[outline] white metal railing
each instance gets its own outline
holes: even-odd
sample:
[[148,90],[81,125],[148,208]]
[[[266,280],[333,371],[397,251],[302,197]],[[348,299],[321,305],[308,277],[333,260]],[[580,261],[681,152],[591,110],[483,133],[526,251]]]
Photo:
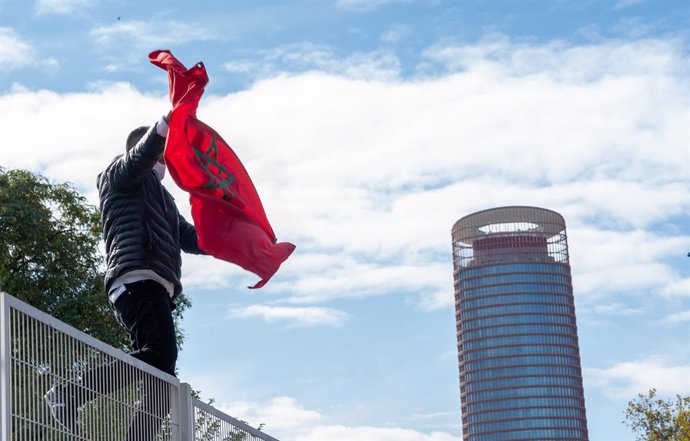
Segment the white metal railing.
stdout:
[[267,435],[241,421],[231,417],[221,412],[217,409],[197,399],[193,399],[194,419],[196,434],[196,441],[216,440],[231,441],[257,441],[261,440],[270,441],[279,441],[274,438]]
[[[0,439],[4,441],[208,441],[278,441],[264,433],[192,397],[190,386],[34,308],[5,293],[0,293]],[[49,391],[53,401],[63,401],[66,405],[57,407],[63,424],[58,423],[44,398]]]

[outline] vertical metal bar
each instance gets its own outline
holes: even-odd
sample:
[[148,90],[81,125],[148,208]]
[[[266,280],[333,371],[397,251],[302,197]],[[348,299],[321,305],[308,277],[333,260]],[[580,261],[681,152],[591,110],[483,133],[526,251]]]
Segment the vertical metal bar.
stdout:
[[170,414],[170,420],[172,432],[172,441],[181,441],[180,426],[181,414],[180,416],[181,406],[180,399],[179,395],[181,394],[181,387],[178,383],[178,385],[169,384],[170,394],[170,403],[171,407]]
[[[10,411],[11,424],[12,426],[11,433],[15,438],[22,429],[19,427],[20,421],[17,417],[22,413],[28,411],[30,402],[26,395],[30,393],[30,379],[31,369],[30,360],[27,355],[27,351],[10,355],[10,386],[13,390],[11,394]],[[24,349],[26,345],[27,337],[27,317],[13,307],[9,313],[9,318],[11,323],[9,340],[11,345],[17,343]],[[24,431],[32,430],[26,422],[21,422]]]
[[194,420],[194,411],[193,400],[191,394],[191,386],[187,383],[180,383],[179,388],[180,419],[179,421],[180,427],[181,441],[193,441],[195,433]]
[[[55,337],[52,343],[48,342],[45,333],[48,332],[48,326],[41,322],[32,318],[31,322],[29,326],[31,338],[30,339],[34,360],[43,359],[50,369],[49,381],[45,385],[46,391],[39,391],[39,395],[44,394],[54,386],[58,384],[58,380],[59,370],[56,364],[51,348],[55,345],[59,344]],[[42,405],[39,409],[39,416],[41,423],[46,425],[46,430],[50,430],[51,439],[55,438],[58,425],[53,419],[50,410],[47,405]]]
[[11,359],[10,361],[11,352],[9,330],[10,322],[9,307],[7,304],[7,298],[5,293],[0,293],[0,395],[0,439],[5,440],[11,440],[10,396],[10,369]]
[[[60,334],[53,334],[53,338],[51,342],[46,335],[50,330],[49,326],[44,323],[37,320],[33,320],[32,333],[32,350],[34,359],[44,359],[51,370],[50,380],[46,386],[47,388],[46,392],[61,383],[60,379],[61,369],[55,356],[56,351],[61,350],[62,342]],[[59,436],[61,429],[57,422],[53,419],[50,409],[46,406],[41,406],[40,418],[42,422],[46,424],[51,434],[53,439]]]
[[[5,327],[8,333],[7,339],[8,345],[6,350],[7,368],[10,369],[8,376],[7,384],[10,388],[7,391],[7,411],[8,417],[11,421],[16,408],[21,405],[20,398],[21,397],[17,391],[19,385],[17,380],[17,376],[21,377],[24,369],[13,356],[11,345],[14,338],[21,335],[18,329],[21,329],[20,319],[22,318],[16,311],[8,307],[10,310],[7,314],[7,319],[8,325]],[[14,365],[14,371],[11,370]]]

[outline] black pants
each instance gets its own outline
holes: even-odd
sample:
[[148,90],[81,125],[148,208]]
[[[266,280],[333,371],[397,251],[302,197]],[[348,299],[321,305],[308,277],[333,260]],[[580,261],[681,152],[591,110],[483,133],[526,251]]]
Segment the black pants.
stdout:
[[157,368],[162,371],[174,376],[177,357],[177,348],[176,335],[169,296],[164,287],[158,283],[151,280],[145,280],[126,285],[127,289],[116,301],[114,306],[118,322],[126,329],[129,334],[133,350],[130,355]]
[[[115,315],[118,321],[129,333],[133,350],[130,355],[162,371],[174,376],[177,356],[177,346],[176,335],[169,295],[163,286],[151,280],[145,280],[126,285],[127,291],[121,294],[114,304]],[[96,367],[83,375],[77,396],[84,402],[89,401],[100,395],[107,395],[136,381],[139,388],[139,401],[133,418],[129,425],[126,441],[149,441],[154,439],[160,430],[162,421],[170,410],[170,390],[166,383],[148,375],[144,375],[124,363],[117,361]]]

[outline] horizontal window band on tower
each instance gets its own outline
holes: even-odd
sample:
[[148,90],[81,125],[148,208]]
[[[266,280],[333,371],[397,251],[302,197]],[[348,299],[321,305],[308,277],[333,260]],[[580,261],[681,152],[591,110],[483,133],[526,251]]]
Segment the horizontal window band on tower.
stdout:
[[496,305],[486,306],[469,310],[461,310],[461,316],[462,320],[470,320],[476,318],[513,314],[536,313],[543,314],[575,314],[574,306],[570,305],[556,304],[541,302],[539,303],[523,303],[503,305]]
[[563,263],[506,263],[502,264],[496,264],[466,268],[462,268],[455,271],[455,274],[464,278],[469,278],[487,275],[491,275],[520,272],[553,273],[557,273],[570,275],[570,266]]
[[456,290],[456,294],[463,300],[465,299],[489,295],[511,294],[520,292],[545,293],[559,293],[572,295],[572,289],[570,285],[566,284],[544,283],[505,283],[489,286],[484,286],[460,290]]
[[506,378],[514,378],[522,376],[527,376],[536,375],[541,376],[556,375],[575,376],[581,379],[581,369],[577,366],[549,365],[522,365],[502,368],[498,369],[478,370],[461,374],[460,379],[462,384],[473,381],[490,380]]
[[548,418],[509,420],[497,422],[493,422],[470,424],[463,428],[467,434],[471,434],[488,433],[503,430],[538,429],[550,428],[567,429],[586,429],[586,422],[578,418],[573,418],[561,417],[559,418]]
[[532,364],[546,364],[571,365],[580,366],[580,361],[579,357],[553,355],[549,356],[537,355],[528,355],[526,356],[500,357],[489,359],[473,361],[461,361],[460,366],[462,370],[473,371],[483,369],[498,368],[510,366],[516,366]]
[[[533,291],[507,290],[503,290],[486,294],[482,294],[471,296],[464,296],[461,298],[456,297],[455,305],[464,307],[462,309],[474,307],[477,306],[469,306],[478,302],[491,305],[497,305],[503,303],[532,303],[536,301],[537,303],[544,302],[547,295],[557,296],[558,303],[567,303],[574,305],[574,296],[560,285],[535,285]],[[507,302],[503,299],[522,295],[530,295],[537,300]],[[494,286],[485,288],[488,290],[498,287]],[[537,289],[545,287],[548,289]],[[477,291],[476,287],[473,291]],[[569,303],[566,299],[570,299]]]
[[583,391],[582,386],[526,386],[524,387],[514,387],[491,390],[484,391],[470,392],[463,395],[463,398],[469,403],[480,401],[496,400],[514,397],[530,397],[551,396],[574,397],[582,397]]
[[569,407],[584,408],[584,397],[544,396],[537,396],[535,397],[526,397],[496,400],[492,400],[470,403],[463,403],[462,408],[464,413],[468,415],[475,413],[490,411],[495,411],[505,409],[533,407],[560,407],[565,408]]
[[579,356],[579,349],[575,346],[549,345],[528,345],[524,346],[509,346],[497,348],[478,349],[466,352],[460,354],[460,358],[465,361],[487,359],[496,357],[509,356],[538,355],[543,355],[550,354]]
[[466,352],[476,349],[485,348],[497,348],[505,346],[537,344],[556,344],[578,346],[578,339],[576,335],[572,334],[557,334],[543,333],[541,334],[530,334],[508,335],[480,339],[461,343],[459,347]]
[[461,278],[456,287],[461,290],[469,289],[482,286],[497,285],[508,283],[525,283],[570,284],[571,280],[570,276],[560,274],[548,273],[515,273],[511,274],[503,274],[487,276],[483,276],[466,280]]
[[582,387],[582,379],[578,376],[572,376],[555,375],[551,376],[531,376],[511,377],[499,379],[491,378],[480,381],[468,382],[461,386],[461,393],[485,390],[501,389],[511,387],[540,386],[563,386]]
[[571,275],[563,272],[533,271],[518,271],[514,272],[496,272],[489,274],[484,274],[466,278],[461,273],[455,286],[459,289],[469,289],[476,286],[485,285],[496,285],[508,282],[513,283],[537,282],[542,283],[564,283],[571,284],[572,280]]
[[473,434],[463,438],[467,441],[580,441],[587,440],[587,433],[586,429],[551,429],[546,428],[542,429],[529,429],[515,430],[481,434]]
[[471,423],[492,421],[503,421],[517,419],[540,417],[549,417],[556,418],[561,417],[586,418],[586,413],[584,407],[580,408],[570,407],[565,408],[559,407],[534,407],[532,408],[517,408],[494,411],[486,411],[469,414],[466,417],[466,423],[471,424]]
[[461,320],[457,322],[463,331],[467,329],[475,329],[479,327],[500,325],[521,324],[569,324],[576,325],[575,314],[560,314],[556,313],[542,314],[529,314],[517,313],[490,317]]
[[575,324],[569,325],[562,325],[556,324],[552,325],[538,324],[502,324],[504,325],[487,326],[465,330],[459,336],[463,337],[462,342],[463,343],[492,336],[508,336],[524,334],[555,334],[576,335],[576,329]]
[[462,300],[458,299],[455,306],[461,306],[461,310],[464,311],[487,306],[494,306],[508,304],[539,303],[561,304],[574,305],[574,299],[572,295],[561,293],[534,293],[530,292],[520,293],[514,293],[510,293],[496,294],[492,295],[476,297],[469,299]]
[[491,318],[501,316],[532,314],[536,314],[541,316],[556,315],[566,315],[575,316],[574,306],[570,305],[551,305],[544,303],[524,303],[522,304],[500,305],[478,308],[468,311],[457,310],[455,316],[457,322],[467,322],[482,318]]

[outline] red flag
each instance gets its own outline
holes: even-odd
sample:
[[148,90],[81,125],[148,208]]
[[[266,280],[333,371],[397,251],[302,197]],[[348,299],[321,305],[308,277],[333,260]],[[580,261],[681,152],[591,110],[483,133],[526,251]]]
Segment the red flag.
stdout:
[[251,179],[237,156],[217,132],[196,118],[196,110],[208,79],[204,66],[199,62],[189,70],[168,51],[154,51],[149,56],[150,62],[168,72],[170,97],[173,107],[170,117],[165,153],[165,161],[170,174],[178,186],[190,194],[193,221],[197,231],[199,247],[214,257],[231,262],[258,275],[261,279],[253,288],[260,288],[268,281],[295,249],[293,244],[286,242],[276,243],[276,238]]

